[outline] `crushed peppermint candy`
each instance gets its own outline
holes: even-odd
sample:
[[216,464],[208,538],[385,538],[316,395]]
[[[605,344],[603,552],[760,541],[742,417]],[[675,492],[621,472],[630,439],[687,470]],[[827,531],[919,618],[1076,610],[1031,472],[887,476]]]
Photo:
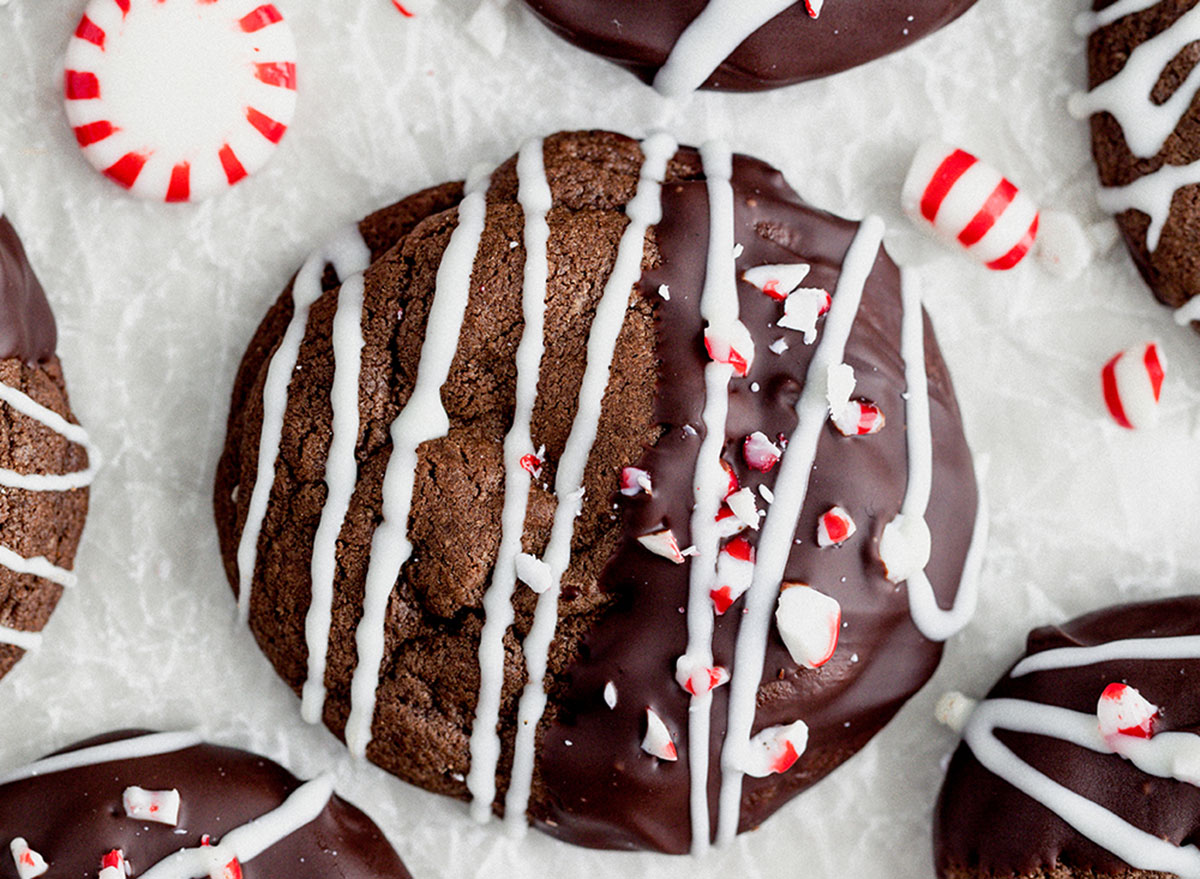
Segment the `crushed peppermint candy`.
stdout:
[[773,299],[783,302],[792,291],[798,288],[812,270],[809,264],[784,264],[782,265],[762,265],[746,271],[743,275],[743,279]]
[[723,499],[726,500],[732,495],[739,490],[739,482],[736,474],[731,464],[722,458],[720,461],[721,466],[726,473],[728,478],[727,488]]
[[620,493],[625,496],[632,497],[644,491],[648,495],[653,496],[652,481],[649,473],[642,469],[630,466],[622,469],[620,480]]
[[603,697],[606,705],[611,709],[615,709],[618,701],[618,696],[617,689],[613,681],[609,680],[606,684],[603,691]]
[[536,454],[526,454],[520,460],[520,466],[534,478],[540,478],[544,461],[544,446],[542,446]]
[[806,9],[810,17],[814,19],[817,19],[822,11],[824,0],[805,0]]
[[672,530],[668,529],[663,529],[655,532],[637,537],[638,542],[649,551],[664,558],[676,564],[683,564],[685,560],[685,554],[680,549]]
[[779,327],[802,332],[804,343],[809,346],[815,341],[817,334],[817,321],[828,312],[832,303],[832,298],[826,290],[819,288],[799,288],[788,295],[784,303],[784,315],[777,323]]
[[767,503],[773,503],[775,499],[773,491],[765,484],[761,484],[759,487],[759,493]]
[[745,530],[748,526],[746,522],[740,519],[728,505],[723,505],[717,515],[716,520],[718,536],[722,539],[733,537]]
[[931,556],[932,540],[930,529],[923,516],[900,513],[885,527],[879,542],[879,556],[884,565],[887,579],[893,583],[902,583],[914,574],[924,570]]
[[659,759],[667,761],[676,761],[678,757],[677,749],[670,733],[662,719],[651,708],[646,708],[647,730],[641,744],[642,750]]
[[773,342],[769,347],[769,350],[773,353],[780,355],[788,350],[790,347],[785,339],[781,337]]
[[766,473],[773,469],[780,459],[783,451],[776,445],[761,431],[756,431],[746,437],[743,443],[743,455],[747,465],[753,470]]
[[730,679],[730,675],[727,669],[721,666],[708,666],[686,654],[679,657],[676,664],[676,680],[685,691],[694,696],[698,696],[710,692],[717,687],[727,683]]
[[733,493],[726,499],[726,503],[735,516],[748,527],[754,530],[758,530],[761,517],[765,514],[758,510],[753,490],[748,486]]
[[25,839],[20,836],[11,840],[10,847],[19,879],[35,879],[48,871],[48,865],[41,854],[29,847]]
[[849,437],[874,435],[884,428],[885,420],[882,411],[872,402],[861,400],[852,400],[842,411],[833,413],[832,418],[834,424],[843,435]]
[[820,668],[830,660],[836,650],[841,627],[841,606],[835,599],[805,584],[783,583],[775,614],[778,631],[793,660],[798,664],[809,669]]
[[172,826],[177,826],[181,800],[178,790],[152,791],[136,786],[130,786],[124,790],[122,798],[123,807],[127,816],[136,819],[147,820]]
[[668,284],[661,284],[658,289],[658,295],[665,301],[670,301],[671,296]]
[[746,326],[741,321],[735,320],[719,328],[711,325],[705,331],[705,346],[710,358],[716,362],[728,364],[733,368],[734,373],[740,377],[746,377],[753,363],[755,348],[753,340]]
[[709,592],[717,616],[723,615],[749,588],[753,575],[756,554],[754,549],[744,537],[736,537],[725,545],[719,553],[717,565],[717,585]]
[[800,719],[789,725],[774,726],[763,730],[752,738],[747,745],[741,767],[745,774],[758,778],[785,772],[794,765],[807,748],[809,731],[807,725]]
[[848,512],[840,506],[835,506],[820,516],[818,522],[817,537],[818,545],[822,548],[839,546],[855,534],[857,530],[857,526]]
[[102,857],[99,879],[127,879],[129,869],[124,856],[123,850],[114,849]]
[[1097,713],[1100,732],[1106,740],[1118,736],[1127,736],[1146,739],[1153,737],[1155,723],[1159,715],[1159,708],[1144,698],[1137,689],[1122,683],[1111,683],[1104,690],[1098,702]]

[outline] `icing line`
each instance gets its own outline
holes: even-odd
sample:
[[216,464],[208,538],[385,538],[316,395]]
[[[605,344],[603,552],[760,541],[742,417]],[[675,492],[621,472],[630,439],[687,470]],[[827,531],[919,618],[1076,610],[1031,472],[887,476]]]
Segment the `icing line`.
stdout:
[[42,759],[26,766],[0,775],[0,785],[87,766],[177,752],[202,744],[202,739],[193,732],[167,732],[149,734],[76,750]]

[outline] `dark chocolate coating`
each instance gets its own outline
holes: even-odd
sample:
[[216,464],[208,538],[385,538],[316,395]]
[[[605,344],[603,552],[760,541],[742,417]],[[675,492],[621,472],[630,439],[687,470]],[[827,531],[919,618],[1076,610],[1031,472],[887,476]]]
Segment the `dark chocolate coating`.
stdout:
[[[1165,874],[1137,871],[1102,847],[1084,838],[1057,815],[984,768],[964,743],[952,758],[935,813],[934,838],[938,875],[955,879],[1044,875],[1058,877],[1157,877]],[[1000,732],[997,737],[1024,761],[1064,786],[1090,799],[1139,828],[1177,845],[1200,843],[1200,788],[1185,782],[1151,776],[1118,755],[1097,753],[1050,737]],[[1016,698],[1095,714],[1100,695],[1108,684],[1120,681],[1133,687],[1161,710],[1154,731],[1200,732],[1200,701],[1197,697],[1200,658],[1149,661],[1117,660],[1076,668],[1049,670],[1012,678],[1005,674],[987,698]],[[1107,608],[1058,626],[1034,629],[1028,637],[1027,656],[1060,647],[1092,646],[1122,639],[1200,635],[1200,597],[1190,596]]]
[[23,246],[14,228],[7,218],[0,214],[0,359],[17,358],[30,365],[47,361],[54,355],[56,346],[56,325],[43,289],[27,259]]
[[[50,864],[49,876],[95,877],[104,854],[120,848],[137,875],[180,849],[197,847],[206,833],[218,844],[226,833],[278,807],[302,783],[289,772],[268,759],[230,748],[205,744],[172,753],[87,766],[0,785],[0,838],[5,844],[20,836]],[[383,834],[365,814],[335,795],[316,819],[241,866],[245,879],[412,879]],[[128,785],[151,790],[178,789],[182,800],[177,827],[126,817],[121,796]],[[67,751],[140,735],[144,731],[122,731],[81,742]],[[13,859],[6,850],[0,858],[0,878],[18,879]]]
[[[972,6],[976,0],[827,0],[818,19],[810,18],[804,2],[797,2],[750,36],[707,80],[703,88],[730,91],[759,91],[831,75],[903,48],[952,21]],[[706,0],[526,0],[528,4],[555,33],[577,46],[624,66],[650,84],[688,24],[708,5]]]
[[[685,756],[687,696],[674,679],[675,661],[685,650],[688,571],[644,550],[634,539],[665,524],[688,546],[694,462],[701,440],[705,352],[698,306],[708,244],[708,202],[699,155],[686,147],[673,157],[663,191],[663,219],[647,237],[642,277],[631,296],[585,480],[586,494],[566,575],[547,679],[548,709],[541,725],[529,815],[537,826],[577,845],[684,852],[690,848],[687,762],[665,763],[641,751],[646,706],[660,713]],[[512,419],[524,247],[515,162],[509,159],[492,177],[487,221],[454,367],[441,394],[452,422],[449,436],[421,446],[409,530],[414,552],[390,596],[384,665],[368,757],[407,781],[462,798],[479,679],[478,652],[483,597],[496,558],[504,473],[500,449]],[[836,597],[846,622],[834,659],[817,671],[797,668],[772,624],[755,729],[803,718],[811,728],[810,748],[788,773],[745,782],[741,826],[748,830],[857,751],[933,672],[942,651],[913,627],[905,590],[886,581],[876,544],[901,505],[908,479],[898,269],[882,251],[875,262],[845,355],[859,379],[856,394],[879,405],[888,423],[876,436],[849,438],[826,426],[786,574]],[[367,555],[378,515],[383,465],[391,451],[386,429],[412,384],[438,262],[454,224],[459,190],[441,188],[406,200],[391,210],[408,218],[390,250],[377,248],[378,214],[361,224],[378,261],[366,272],[358,486],[340,536],[324,722],[339,736],[344,729]],[[554,471],[574,415],[593,306],[610,272],[642,158],[636,142],[605,131],[556,134],[545,140],[545,165],[553,193],[544,361],[533,420],[533,442],[546,444],[544,472],[530,490],[524,549],[543,552],[554,507]],[[284,434],[250,598],[252,631],[280,674],[297,690],[304,681],[311,545],[326,489],[321,481],[329,440],[330,328],[337,298],[333,283],[312,312],[289,395]],[[803,204],[778,172],[751,158],[734,160],[735,238],[744,248],[737,272],[768,263],[812,263],[808,283],[836,291],[841,261],[859,227]],[[748,433],[790,434],[813,351],[799,333],[770,326],[782,313],[780,304],[745,282],[738,284],[742,315],[758,346],[751,373],[732,382],[724,458],[747,486],[773,486],[779,469],[762,475],[746,469],[740,446]],[[928,518],[934,537],[929,573],[943,607],[955,595],[977,510],[975,480],[948,374],[927,323],[926,362],[930,382],[935,466]],[[214,495],[226,572],[237,589],[236,546],[254,478],[265,366],[291,312],[286,294],[262,325],[243,362]],[[525,683],[521,642],[529,628],[535,595],[519,584],[513,600],[516,622],[506,641],[497,809],[508,785],[519,688]],[[851,512],[859,532],[840,548],[816,548],[816,518],[836,503]],[[619,470],[630,464],[649,470],[655,485],[653,498],[617,496]],[[715,659],[729,666],[742,603],[716,621]],[[712,766],[716,777],[729,688],[714,693]],[[619,693],[615,711],[601,697],[610,679]],[[768,346],[783,335],[792,347],[778,356]]]

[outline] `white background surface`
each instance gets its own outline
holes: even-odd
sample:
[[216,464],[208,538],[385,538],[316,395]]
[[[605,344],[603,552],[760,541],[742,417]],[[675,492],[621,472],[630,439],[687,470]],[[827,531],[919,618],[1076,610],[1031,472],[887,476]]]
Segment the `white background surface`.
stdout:
[[[497,12],[507,36],[498,60],[471,38],[466,24],[480,0],[431,0],[416,19],[403,19],[386,0],[277,0],[294,27],[300,53],[300,101],[294,125],[269,167],[227,195],[198,207],[137,203],[92,171],[78,154],[61,107],[61,56],[85,4],[80,0],[17,0],[0,10],[0,187],[57,313],[74,409],[105,454],[78,563],[80,588],[65,597],[46,631],[46,645],[0,683],[0,765],[11,766],[85,736],[122,726],[197,727],[213,738],[262,750],[305,776],[335,765],[341,791],[374,815],[417,877],[590,877],[781,876],[913,879],[931,876],[929,826],[942,761],[955,739],[930,719],[936,695],[954,687],[978,696],[1017,654],[1027,628],[1119,601],[1200,588],[1200,340],[1151,300],[1122,248],[1108,249],[1075,283],[1057,282],[1031,264],[996,275],[919,236],[900,214],[897,198],[908,161],[919,140],[936,135],[983,154],[1043,204],[1074,212],[1103,240],[1113,233],[1098,209],[1084,126],[1065,115],[1065,96],[1085,80],[1082,44],[1069,25],[1082,0],[983,0],[957,24],[902,54],[831,79],[762,95],[699,95],[671,105],[621,71],[553,39],[515,0]],[[889,221],[892,253],[920,269],[976,451],[991,458],[987,484],[994,520],[978,621],[951,643],[938,676],[863,753],[736,845],[702,860],[585,852],[533,834],[520,843],[469,822],[464,806],[406,786],[369,765],[351,765],[329,733],[303,725],[296,701],[233,620],[234,604],[220,568],[209,498],[234,369],[255,325],[306,252],[339,225],[426,184],[463,177],[473,163],[503,161],[526,137],[568,127],[605,126],[640,135],[661,120],[685,143],[717,135],[778,165],[808,200],[849,217],[879,212]],[[1103,412],[1097,373],[1120,348],[1157,336],[1170,359],[1160,430],[1135,434],[1118,429]]]

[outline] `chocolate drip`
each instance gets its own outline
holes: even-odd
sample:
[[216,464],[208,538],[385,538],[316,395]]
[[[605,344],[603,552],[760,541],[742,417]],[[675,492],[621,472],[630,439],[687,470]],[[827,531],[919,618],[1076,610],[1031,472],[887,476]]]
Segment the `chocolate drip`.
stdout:
[[[0,786],[0,840],[22,837],[49,862],[51,876],[96,876],[102,856],[114,849],[122,849],[136,876],[180,849],[199,846],[205,833],[217,844],[226,833],[278,807],[301,783],[285,769],[264,758],[234,749],[204,744],[177,752],[81,767]],[[246,879],[288,877],[292,879],[411,877],[380,830],[357,808],[334,796],[318,818],[241,866]],[[123,790],[130,785],[152,790],[178,789],[182,799],[178,827],[128,818],[122,805]],[[124,731],[91,739],[65,750],[69,751],[142,735],[143,731]],[[18,877],[12,857],[0,855],[0,877]]]
[[[1126,876],[1133,868],[1102,847],[1082,837],[1059,816],[984,768],[964,743],[954,753],[935,813],[934,841],[939,875],[1028,876],[1058,866],[1080,876]],[[999,731],[998,739],[1030,766],[1150,834],[1177,845],[1200,844],[1200,788],[1184,782],[1151,776],[1116,754],[1100,754],[1055,738]],[[1013,678],[1006,674],[988,695],[988,699],[1013,698],[1094,714],[1103,689],[1112,682],[1128,683],[1161,709],[1154,732],[1200,732],[1200,701],[1196,697],[1196,682],[1200,675],[1200,658],[1165,660],[1122,659],[1073,668],[1048,670]],[[1029,634],[1026,656],[1061,647],[1087,647],[1125,639],[1200,635],[1200,597],[1191,596],[1107,608],[1061,625],[1036,629]]]
[[18,358],[29,364],[46,362],[54,355],[57,341],[55,321],[43,289],[27,259],[23,246],[14,228],[6,217],[0,216],[0,359]]
[[[949,23],[970,8],[976,0],[827,0],[818,19],[810,18],[804,2],[797,2],[748,38],[707,80],[703,88],[732,91],[758,91],[830,75],[898,50]],[[707,0],[674,0],[670,2],[639,2],[635,0],[525,0],[555,33],[577,46],[626,67],[647,83],[652,81],[688,24],[707,6]]]
[[[606,848],[649,848],[681,853],[690,849],[688,762],[662,762],[639,749],[647,706],[662,716],[675,738],[680,755],[686,755],[688,696],[674,681],[675,661],[687,648],[688,568],[649,554],[635,538],[664,526],[672,529],[683,547],[690,543],[691,483],[703,428],[705,348],[698,306],[708,242],[708,201],[703,177],[665,187],[664,215],[655,235],[663,263],[643,276],[641,292],[657,301],[659,376],[656,418],[665,428],[664,438],[636,465],[653,474],[653,497],[620,498],[626,534],[603,576],[602,589],[618,597],[616,608],[589,633],[561,697],[564,706],[545,736],[540,757],[541,776],[552,793],[550,807],[534,816],[545,831],[578,844]],[[810,584],[840,601],[845,625],[833,660],[817,671],[798,668],[772,626],[755,730],[804,719],[811,729],[809,748],[792,771],[762,779],[745,778],[740,828],[748,830],[860,749],[934,672],[942,647],[925,639],[910,621],[906,592],[886,581],[876,546],[883,529],[898,511],[908,482],[903,362],[897,349],[901,316],[898,268],[880,251],[845,356],[858,378],[856,394],[881,406],[888,424],[876,437],[846,438],[828,424],[822,439],[785,579]],[[813,266],[804,284],[834,290],[857,225],[806,206],[772,167],[740,155],[734,161],[735,230],[744,250],[737,262],[738,274],[762,264],[806,262]],[[772,327],[781,305],[744,281],[739,283],[741,316],[754,337],[757,352],[751,373],[732,382],[724,456],[743,486],[772,488],[778,471],[749,471],[740,452],[743,437],[758,429],[773,438],[796,427],[794,408],[816,346],[804,346],[801,334]],[[935,470],[929,515],[935,547],[928,571],[943,607],[952,604],[970,539],[976,501],[972,467],[948,377],[927,327]],[[839,548],[819,549],[816,543],[817,517],[835,504],[845,507],[860,527],[857,534]],[[714,691],[709,794],[714,829],[728,697],[726,686]],[[715,621],[715,662],[731,668],[742,602]],[[615,684],[619,703],[611,710],[602,696],[607,681]],[[684,149],[675,159],[700,170],[697,153]],[[767,350],[782,335],[791,347],[780,356]],[[669,286],[670,300],[657,297],[660,284]]]

